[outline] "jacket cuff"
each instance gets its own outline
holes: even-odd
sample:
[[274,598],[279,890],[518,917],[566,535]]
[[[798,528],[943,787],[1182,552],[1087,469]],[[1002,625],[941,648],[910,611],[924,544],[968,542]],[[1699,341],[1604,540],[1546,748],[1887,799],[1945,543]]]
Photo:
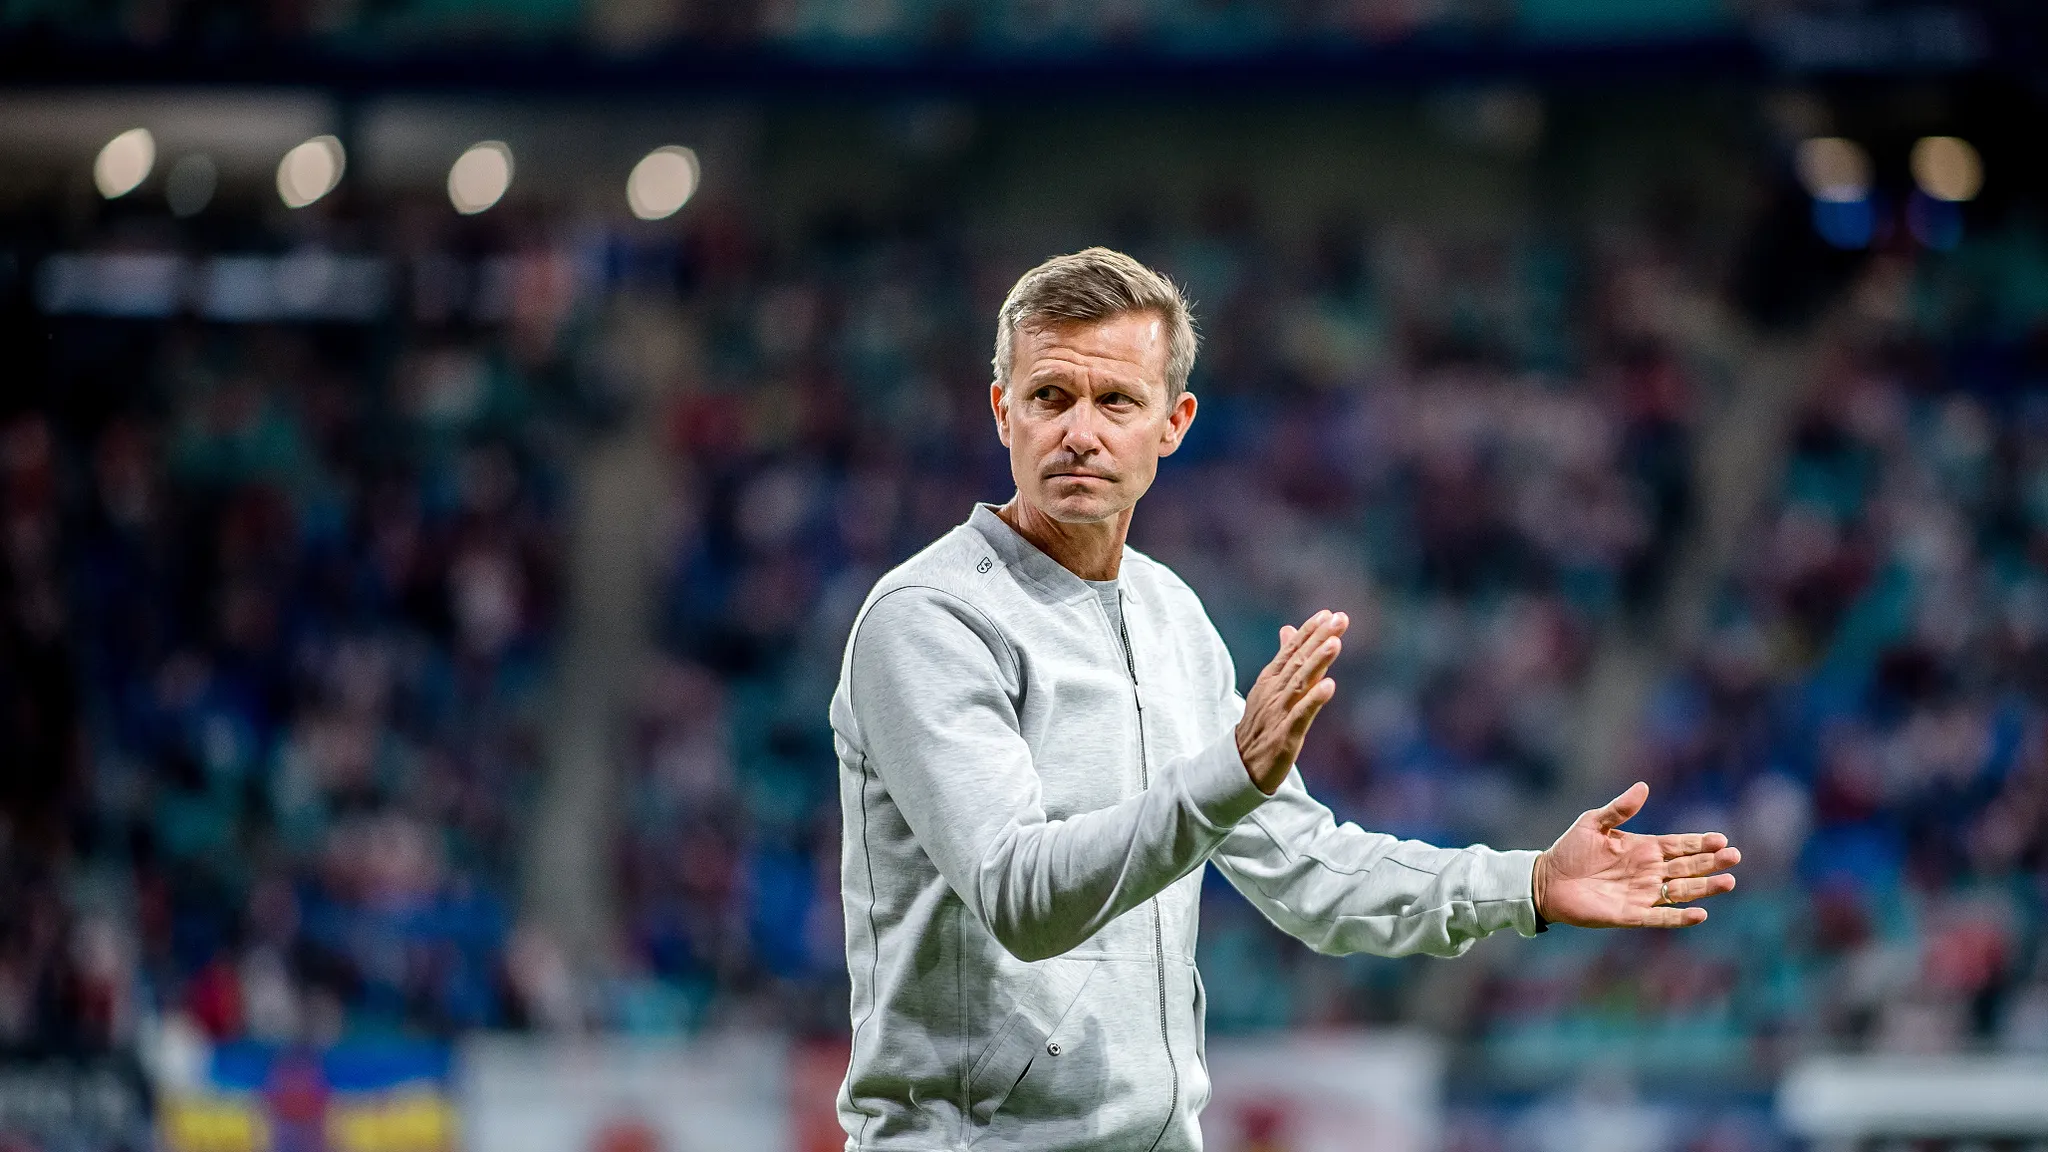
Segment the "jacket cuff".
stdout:
[[1222,738],[1187,761],[1180,776],[1187,799],[1201,816],[1213,825],[1227,828],[1239,822],[1268,798],[1254,783],[1239,754],[1233,733],[1227,731]]
[[1533,869],[1540,852],[1535,850],[1495,851],[1477,872],[1473,897],[1483,922],[1482,927],[1488,933],[1504,928],[1512,928],[1521,936],[1533,936],[1548,928],[1538,917],[1533,896]]

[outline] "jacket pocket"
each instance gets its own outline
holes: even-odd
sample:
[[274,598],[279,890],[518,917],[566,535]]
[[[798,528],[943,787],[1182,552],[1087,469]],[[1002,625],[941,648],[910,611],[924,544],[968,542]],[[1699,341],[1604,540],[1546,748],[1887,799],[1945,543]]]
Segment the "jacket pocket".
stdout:
[[1019,1009],[1010,1015],[970,1072],[968,1088],[971,1121],[977,1126],[986,1126],[1030,1067],[1050,1031],[1034,1024],[1023,1010]]
[[1096,969],[1095,963],[1087,963],[1078,981],[1068,980],[1071,989],[1052,1004],[1049,1012],[1028,1004],[1019,1007],[1010,1014],[975,1063],[968,1076],[969,1120],[974,1127],[987,1127],[1042,1052],[1059,1025],[1078,1002]]
[[1206,1047],[1206,1017],[1207,999],[1206,988],[1198,968],[1190,964],[1189,969],[1192,976],[1193,994],[1193,1060],[1185,1069],[1184,1076],[1188,1116],[1198,1116],[1211,1100],[1213,1084],[1208,1071]]

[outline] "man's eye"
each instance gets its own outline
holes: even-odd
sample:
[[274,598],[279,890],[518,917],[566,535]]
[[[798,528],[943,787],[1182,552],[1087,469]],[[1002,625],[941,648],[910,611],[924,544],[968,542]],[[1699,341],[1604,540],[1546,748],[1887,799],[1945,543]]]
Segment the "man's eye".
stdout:
[[1126,405],[1134,402],[1132,396],[1119,392],[1111,392],[1104,394],[1102,403],[1113,405]]
[[1037,400],[1046,401],[1056,398],[1057,390],[1050,386],[1042,386],[1033,393],[1033,398]]

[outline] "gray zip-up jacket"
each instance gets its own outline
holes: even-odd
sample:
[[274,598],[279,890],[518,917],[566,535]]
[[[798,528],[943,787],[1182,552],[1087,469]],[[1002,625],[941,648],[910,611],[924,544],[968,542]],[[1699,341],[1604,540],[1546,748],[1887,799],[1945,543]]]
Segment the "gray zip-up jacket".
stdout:
[[1530,853],[1443,849],[1338,824],[1293,772],[1271,799],[1253,785],[1236,749],[1234,727],[1243,709],[1230,656],[1194,593],[1165,566],[1127,548],[1119,575],[1122,628],[1114,627],[1096,591],[978,504],[969,520],[879,580],[856,619],[831,707],[844,817],[842,877],[853,1030],[850,1066],[837,1103],[851,1152],[984,1148],[1193,1152],[1201,1147],[1196,1115],[1209,1098],[1203,1039],[1204,993],[1194,960],[1202,869],[1211,862],[1276,925],[1322,952],[1455,955],[1498,928],[1535,933]]

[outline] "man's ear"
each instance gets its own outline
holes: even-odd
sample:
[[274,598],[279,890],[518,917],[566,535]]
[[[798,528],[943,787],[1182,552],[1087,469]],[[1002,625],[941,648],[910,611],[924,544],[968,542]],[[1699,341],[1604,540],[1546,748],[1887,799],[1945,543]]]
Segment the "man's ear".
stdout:
[[1179,447],[1195,417],[1198,406],[1197,398],[1190,392],[1182,391],[1173,404],[1168,415],[1168,427],[1162,438],[1159,455],[1163,457],[1173,454]]
[[996,423],[1000,443],[1007,448],[1011,446],[1010,434],[1007,422],[1006,388],[1003,382],[997,381],[991,384],[990,397],[993,415]]

